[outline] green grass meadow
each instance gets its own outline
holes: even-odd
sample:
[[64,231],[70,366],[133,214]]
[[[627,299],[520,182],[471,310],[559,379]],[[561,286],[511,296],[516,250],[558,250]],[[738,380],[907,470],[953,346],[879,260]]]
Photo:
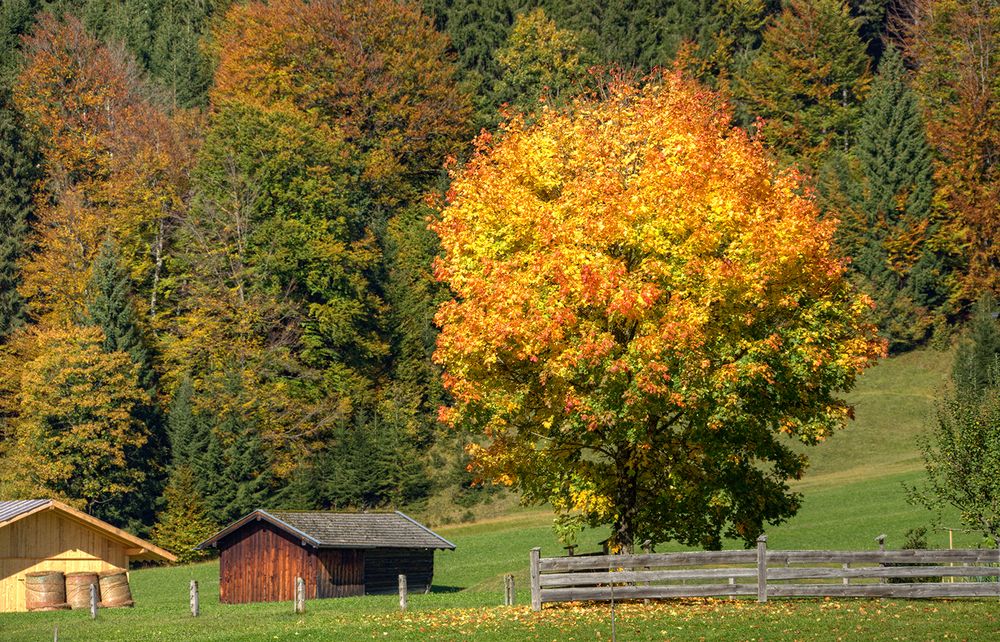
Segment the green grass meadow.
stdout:
[[[551,530],[551,516],[546,510],[520,510],[467,524],[440,526],[435,530],[458,546],[456,551],[437,552],[434,592],[410,597],[410,610],[401,614],[395,595],[309,601],[306,614],[294,615],[291,603],[219,605],[217,563],[136,570],[131,573],[135,609],[102,610],[95,622],[84,612],[0,614],[0,640],[52,640],[57,627],[60,640],[611,640],[611,611],[608,604],[547,606],[540,614],[529,611],[527,584],[528,550],[541,545],[544,556],[563,554]],[[934,515],[907,503],[903,484],[920,484],[923,470],[915,437],[925,428],[935,395],[950,367],[950,354],[927,350],[888,360],[867,373],[850,397],[857,409],[857,421],[825,443],[808,449],[814,465],[796,488],[805,495],[802,510],[793,520],[768,530],[769,548],[875,549],[875,536],[886,533],[889,548],[901,547],[908,529],[928,526],[930,547],[948,547],[948,532],[933,529]],[[1000,601],[992,599],[919,601],[881,600],[781,600],[762,605],[750,600],[688,600],[616,606],[616,640],[1000,640]],[[502,576],[514,572],[519,607],[502,607]],[[200,581],[202,616],[193,619],[188,612],[188,585],[191,578]],[[585,532],[580,539],[582,550],[594,550],[607,531]],[[955,533],[955,546],[976,546],[980,539],[973,534]],[[959,526],[956,514],[941,517],[940,526]]]

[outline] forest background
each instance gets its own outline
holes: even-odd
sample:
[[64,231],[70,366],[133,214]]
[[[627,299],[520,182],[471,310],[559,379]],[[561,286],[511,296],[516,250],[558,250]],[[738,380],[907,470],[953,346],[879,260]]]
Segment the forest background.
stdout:
[[1000,291],[1000,11],[996,0],[725,0],[547,0],[400,0],[234,2],[223,0],[3,0],[0,20],[0,497],[55,496],[176,550],[185,550],[216,527],[259,506],[308,509],[424,506],[433,497],[464,507],[493,491],[474,483],[463,446],[478,437],[444,428],[437,413],[448,401],[434,360],[436,308],[451,295],[432,273],[438,240],[427,226],[448,190],[447,165],[464,161],[479,130],[498,132],[505,116],[562,108],[578,95],[601,92],[609,76],[641,79],[655,67],[677,69],[718,91],[732,106],[735,122],[759,135],[780,164],[800,171],[823,211],[840,219],[838,244],[854,284],[876,302],[871,314],[894,353],[952,341],[977,298]]

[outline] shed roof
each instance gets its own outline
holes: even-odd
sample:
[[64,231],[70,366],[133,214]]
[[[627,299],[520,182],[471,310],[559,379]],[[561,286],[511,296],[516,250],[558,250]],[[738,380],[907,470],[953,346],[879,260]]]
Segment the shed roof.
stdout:
[[0,529],[37,513],[45,511],[55,511],[64,517],[72,520],[100,533],[109,539],[116,541],[129,547],[126,551],[131,560],[140,561],[177,561],[176,557],[170,552],[114,526],[55,500],[47,499],[0,501]]
[[266,521],[301,539],[303,543],[319,548],[399,548],[454,549],[455,545],[401,512],[350,513],[319,511],[271,511],[257,510],[231,524],[198,546],[204,548],[216,545],[224,537],[238,530],[248,523],[260,520]]

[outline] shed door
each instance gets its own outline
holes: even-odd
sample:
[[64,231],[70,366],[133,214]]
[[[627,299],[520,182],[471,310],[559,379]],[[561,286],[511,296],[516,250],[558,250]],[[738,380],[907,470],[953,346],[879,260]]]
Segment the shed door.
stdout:
[[364,595],[364,552],[356,549],[319,549],[317,556],[318,565],[317,580],[317,597],[322,598]]

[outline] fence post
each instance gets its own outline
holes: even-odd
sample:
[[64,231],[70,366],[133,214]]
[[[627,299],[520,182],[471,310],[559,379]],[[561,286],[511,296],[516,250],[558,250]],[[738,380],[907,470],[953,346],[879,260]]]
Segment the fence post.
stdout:
[[305,583],[303,577],[297,577],[295,581],[295,593],[294,612],[300,614],[305,612]]
[[198,582],[195,580],[190,580],[190,603],[191,613],[193,617],[198,617],[200,613],[199,602],[199,595]]
[[513,606],[515,603],[515,599],[514,576],[511,574],[504,574],[504,606]]
[[[885,546],[886,534],[883,533],[877,536],[875,540],[878,544],[880,553],[885,553]],[[887,582],[887,578],[883,577],[879,579],[879,583],[883,584]],[[880,568],[885,566],[884,562],[880,562],[879,564]]]
[[90,598],[90,613],[91,619],[96,619],[97,615],[98,604],[97,595],[97,585],[93,583],[89,584]]
[[400,610],[406,612],[408,604],[408,599],[407,576],[401,573],[398,577],[399,600]]
[[766,547],[767,538],[766,534],[761,534],[757,540],[757,559],[758,593],[758,603],[767,603],[767,545]]
[[534,547],[530,553],[530,567],[531,607],[533,611],[540,611],[541,607],[540,570],[540,547]]

